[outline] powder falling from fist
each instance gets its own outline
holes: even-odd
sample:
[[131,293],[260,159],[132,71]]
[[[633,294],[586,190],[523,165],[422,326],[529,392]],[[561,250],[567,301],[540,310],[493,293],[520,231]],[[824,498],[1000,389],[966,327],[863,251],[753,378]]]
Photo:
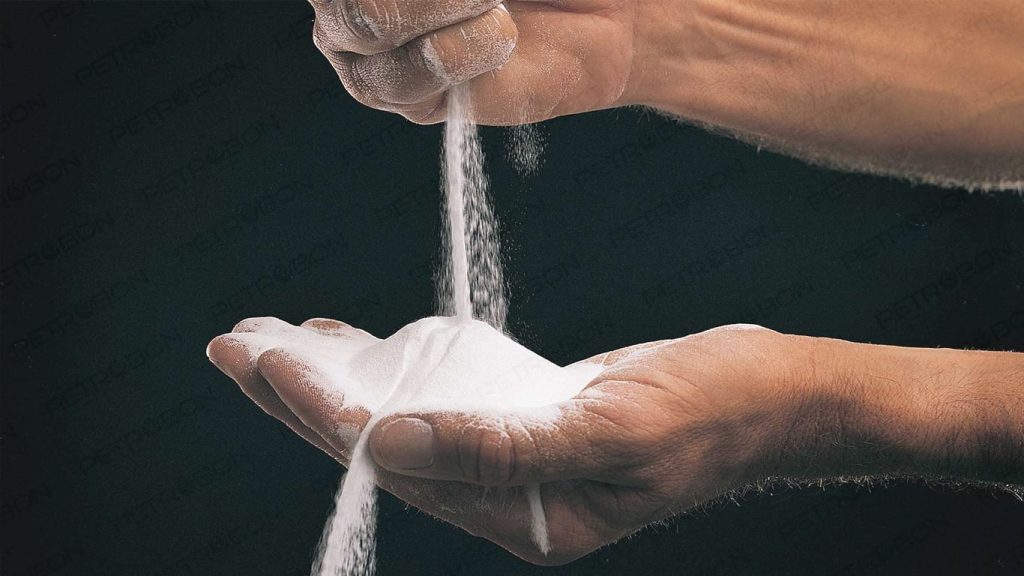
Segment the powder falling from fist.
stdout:
[[[369,433],[381,418],[400,410],[463,411],[500,420],[511,415],[554,423],[559,413],[552,405],[575,396],[601,369],[600,365],[580,364],[562,369],[503,335],[507,308],[496,226],[488,200],[481,147],[476,128],[468,119],[470,100],[467,86],[461,85],[450,89],[444,144],[445,203],[449,260],[438,286],[441,313],[451,317],[426,318],[408,325],[385,340],[360,337],[334,347],[320,367],[348,404],[365,406],[373,415],[356,442],[349,468],[337,492],[335,509],[326,523],[312,571],[313,576],[372,575],[375,568],[376,491],[374,463],[368,449]],[[528,486],[525,492],[532,520],[531,538],[545,554],[549,548],[545,516],[539,486]]]

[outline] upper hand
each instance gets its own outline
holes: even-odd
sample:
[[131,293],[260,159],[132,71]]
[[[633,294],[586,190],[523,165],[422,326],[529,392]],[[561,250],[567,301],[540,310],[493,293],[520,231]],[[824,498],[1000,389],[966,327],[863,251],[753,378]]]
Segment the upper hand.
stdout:
[[314,42],[334,67],[347,90],[361,103],[383,110],[396,112],[417,123],[435,123],[445,120],[445,92],[450,86],[469,81],[473,107],[471,115],[476,122],[493,125],[523,124],[571,113],[607,108],[627,103],[633,67],[638,0],[511,0],[503,4],[497,0],[309,0],[315,9]]

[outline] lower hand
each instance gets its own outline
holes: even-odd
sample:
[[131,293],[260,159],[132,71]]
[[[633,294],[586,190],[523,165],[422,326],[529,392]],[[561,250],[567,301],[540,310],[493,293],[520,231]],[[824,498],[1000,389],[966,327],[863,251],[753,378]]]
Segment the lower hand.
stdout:
[[[605,368],[577,397],[558,405],[560,416],[553,426],[510,417],[500,423],[468,413],[400,413],[384,417],[371,432],[370,451],[380,468],[379,485],[403,500],[500,545],[524,559],[540,564],[559,564],[573,560],[651,523],[692,507],[754,480],[775,449],[775,432],[791,427],[789,406],[798,401],[793,363],[807,354],[793,338],[763,328],[737,326],[721,328],[675,340],[642,344],[587,359]],[[316,319],[297,327],[275,319],[251,319],[237,325],[234,332],[216,338],[209,347],[209,357],[261,407],[345,465],[370,412],[337,395],[321,366],[332,348],[377,338],[340,322]],[[530,515],[523,486],[540,483],[552,549],[545,557],[530,540]]]

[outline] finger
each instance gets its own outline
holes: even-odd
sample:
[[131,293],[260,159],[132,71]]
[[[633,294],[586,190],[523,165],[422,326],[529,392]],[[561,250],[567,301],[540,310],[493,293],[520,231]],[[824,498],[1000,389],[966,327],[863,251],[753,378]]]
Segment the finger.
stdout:
[[290,412],[346,459],[350,459],[358,437],[370,416],[369,409],[352,402],[346,402],[345,395],[329,374],[306,354],[285,348],[273,348],[262,353],[257,361],[257,368]]
[[[522,486],[487,488],[467,483],[417,478],[380,469],[376,481],[384,489],[419,509],[458,526],[475,535],[489,539],[530,562],[547,564],[565,562],[593,549],[592,539],[581,539],[577,524],[571,517],[581,513],[582,505],[566,497],[556,485],[542,486],[543,493],[556,492],[545,503],[550,542],[553,548],[551,555],[542,554],[533,539],[531,511]],[[275,385],[289,405],[305,422],[335,443],[336,448],[348,454],[370,417],[369,411],[346,407],[343,395],[335,387],[325,385],[326,380],[316,367],[296,369],[289,366],[304,360],[294,352],[284,349],[272,349],[261,355],[258,365],[269,381]],[[339,426],[345,430],[342,434],[332,434]]]
[[358,330],[342,322],[334,320],[318,318],[311,319],[299,327],[275,317],[254,317],[245,319],[237,323],[232,329],[232,333],[252,333],[273,336],[283,339],[293,339],[297,338],[309,340],[310,332],[322,335],[333,335],[324,332],[332,331],[339,332],[343,328],[349,331],[354,331]]
[[325,336],[352,339],[371,339],[375,341],[379,339],[364,330],[356,328],[346,323],[332,319],[322,318],[312,318],[302,323],[301,327],[318,333]]
[[396,48],[419,36],[482,14],[498,5],[501,0],[310,0],[315,12],[314,39],[319,48],[339,52],[352,52],[360,54],[375,54]]
[[297,328],[289,323],[275,317],[252,317],[240,321],[233,327],[232,332],[240,333],[243,332],[258,332],[268,334],[275,334],[293,332]]
[[273,389],[259,373],[256,368],[256,361],[259,356],[271,343],[267,338],[245,333],[234,333],[216,337],[208,346],[207,353],[211,361],[223,372],[235,381],[246,395],[258,406],[268,414],[279,420],[304,439],[339,461],[345,461],[342,454],[334,449],[315,432],[303,423],[281,400]]
[[212,341],[208,347],[208,355],[212,362],[239,385],[242,390],[259,406],[273,415],[280,409],[287,411],[273,390],[256,370],[256,360],[263,351],[279,343],[278,339],[257,334],[245,333],[232,333],[219,336]]
[[517,37],[517,29],[508,12],[502,8],[495,8],[477,17],[422,36],[398,48],[386,52],[365,56],[347,54],[333,55],[331,59],[346,90],[362,103],[372,107],[412,114],[418,111],[425,112],[438,105],[440,94],[452,85],[460,83],[500,66],[508,60],[514,49]]
[[447,116],[447,93],[442,93],[420,105],[404,110],[393,110],[398,113],[414,124],[423,125],[431,125],[440,123],[446,120]]
[[[282,320],[270,316],[245,319],[234,326],[233,333],[250,333],[253,340],[263,343],[263,348],[258,352],[287,343],[291,346],[322,353],[336,352],[339,358],[347,358],[379,340],[366,332],[336,321],[321,319],[313,319],[319,322],[333,322],[332,334],[330,330],[316,329],[312,326],[295,326]],[[341,331],[340,326],[345,326],[343,338],[337,337]]]
[[520,412],[499,416],[469,413],[443,412],[396,414],[383,418],[370,432],[369,444],[371,453],[378,465],[386,469],[416,477],[459,481],[488,486],[510,486],[577,478],[597,478],[605,476],[621,451],[605,453],[601,449],[611,431],[608,423],[586,409],[585,401],[570,401],[554,407],[559,415],[553,420],[544,412],[536,413]]
[[[421,510],[457,525],[476,535],[488,538],[521,555],[529,555],[532,549],[529,538],[529,510],[520,487],[489,489],[469,484],[414,478],[379,469],[376,482],[384,489]],[[326,384],[327,378],[318,367],[306,365],[302,355],[292,350],[277,348],[263,352],[257,363],[261,372],[275,388],[291,410],[322,437],[331,441],[334,447],[345,455],[347,461],[359,435],[370,418],[369,410],[345,406],[344,396],[337,387]]]

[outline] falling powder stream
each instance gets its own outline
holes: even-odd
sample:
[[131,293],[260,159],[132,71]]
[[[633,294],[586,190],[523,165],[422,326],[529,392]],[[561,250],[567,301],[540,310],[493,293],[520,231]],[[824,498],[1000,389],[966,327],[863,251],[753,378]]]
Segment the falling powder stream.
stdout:
[[[438,286],[441,313],[454,316],[462,323],[480,319],[504,334],[507,309],[498,240],[493,216],[487,197],[487,182],[483,167],[483,156],[476,126],[468,119],[469,93],[465,86],[460,84],[449,91],[444,141],[444,169],[446,206],[448,262]],[[371,576],[375,569],[376,491],[375,480],[376,470],[368,449],[368,433],[382,416],[397,410],[415,391],[398,388],[391,394],[366,425],[353,450],[350,464],[336,495],[335,508],[325,526],[311,574],[315,576]],[[525,489],[532,520],[531,537],[540,550],[547,554],[549,547],[545,516],[538,486],[534,485]]]
[[448,273],[437,288],[441,297],[441,312],[453,315],[462,320],[475,318],[486,322],[499,331],[504,332],[507,311],[500,253],[494,218],[487,197],[488,184],[484,170],[482,149],[476,127],[468,118],[469,93],[464,84],[450,89],[444,140],[444,170],[449,252]]
[[[440,283],[439,292],[448,298],[442,298],[443,310],[463,320],[475,318],[486,322],[501,332],[505,332],[507,309],[499,242],[495,227],[495,221],[487,196],[488,183],[486,178],[480,140],[475,124],[469,118],[470,95],[466,85],[459,85],[450,90],[445,131],[444,166],[449,252],[448,277]],[[532,539],[545,555],[550,548],[539,486],[531,485],[526,488],[532,519]]]
[[464,321],[473,317],[469,270],[470,262],[466,247],[466,205],[465,198],[468,185],[480,189],[483,174],[472,174],[473,162],[482,163],[479,143],[473,136],[468,134],[469,123],[464,114],[464,109],[468,99],[465,89],[460,85],[449,91],[448,112],[444,136],[443,158],[444,162],[445,205],[448,225],[446,239],[448,247],[447,275],[443,277],[438,287],[441,302],[442,314],[446,312]]

